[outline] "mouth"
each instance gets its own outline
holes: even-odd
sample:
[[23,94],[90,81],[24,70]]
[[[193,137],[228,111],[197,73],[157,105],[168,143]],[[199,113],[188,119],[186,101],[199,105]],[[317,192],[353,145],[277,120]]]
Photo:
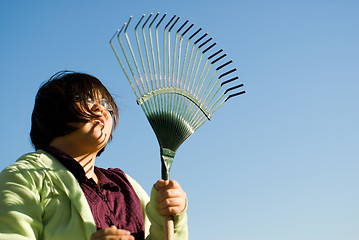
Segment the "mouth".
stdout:
[[92,121],[94,124],[104,126],[105,124],[105,120],[102,118],[97,118],[99,119],[95,119]]

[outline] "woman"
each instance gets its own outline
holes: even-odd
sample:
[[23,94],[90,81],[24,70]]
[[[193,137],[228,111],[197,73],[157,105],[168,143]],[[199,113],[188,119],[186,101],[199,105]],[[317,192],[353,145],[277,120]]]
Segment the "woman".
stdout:
[[187,239],[186,194],[176,181],[157,181],[151,192],[151,200],[138,183],[119,169],[104,169],[95,167],[95,159],[104,151],[106,144],[112,139],[112,132],[116,126],[118,118],[118,109],[111,95],[98,79],[87,74],[63,71],[56,74],[38,90],[34,106],[30,136],[36,152],[27,154],[21,157],[13,164],[3,170],[0,175],[0,239],[87,239],[95,240],[106,239],[163,239],[163,216],[174,215],[175,239]]

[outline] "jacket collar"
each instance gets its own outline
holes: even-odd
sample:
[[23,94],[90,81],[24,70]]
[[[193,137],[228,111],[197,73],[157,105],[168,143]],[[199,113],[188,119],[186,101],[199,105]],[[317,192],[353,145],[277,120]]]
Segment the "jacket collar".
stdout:
[[85,231],[87,239],[90,239],[91,235],[96,231],[96,227],[91,210],[80,186],[76,179],[55,157],[48,153],[43,150],[39,150],[35,153],[29,154],[24,158],[31,161],[36,165],[43,169],[43,173],[47,176],[54,185],[60,189],[67,195],[75,209],[76,209],[86,225]]

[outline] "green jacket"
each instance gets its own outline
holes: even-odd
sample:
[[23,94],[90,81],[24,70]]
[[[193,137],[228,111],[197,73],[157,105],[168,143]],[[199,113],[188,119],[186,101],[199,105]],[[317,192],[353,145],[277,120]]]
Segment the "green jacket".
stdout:
[[[25,154],[21,157],[13,164],[4,169],[0,174],[0,240],[42,239],[45,240],[49,239],[54,240],[89,240],[92,233],[96,231],[95,223],[89,206],[81,188],[76,179],[66,168],[51,155],[41,150],[34,153]],[[127,176],[142,203],[142,207],[145,224],[146,238],[147,240],[163,239],[163,218],[158,214],[156,197],[158,192],[153,188],[151,194],[151,199],[139,184],[129,176]],[[175,216],[175,240],[187,239],[187,214],[184,212]]]

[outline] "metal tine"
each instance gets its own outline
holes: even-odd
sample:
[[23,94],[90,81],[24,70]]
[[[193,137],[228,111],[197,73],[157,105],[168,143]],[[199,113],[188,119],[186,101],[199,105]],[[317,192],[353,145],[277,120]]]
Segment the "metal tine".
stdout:
[[[177,18],[170,28],[168,32],[168,67],[168,74],[169,86],[172,87],[174,86],[174,80],[172,77],[172,84],[170,83],[171,79],[170,74],[171,76],[171,59],[170,55],[171,49],[170,45],[171,41],[170,40],[171,32],[173,28],[180,18],[181,17],[177,17]],[[177,33],[175,39],[174,54],[173,60],[172,75],[173,75],[175,70],[174,67],[175,63],[175,59],[177,50]]]
[[[141,73],[141,70],[140,70],[135,57],[134,52],[131,45],[127,32],[127,30],[132,19],[132,16],[131,16],[124,30],[124,34],[126,38],[131,54],[137,70],[143,89],[145,94],[146,92],[146,90]],[[146,111],[144,110],[146,114],[147,116],[148,114],[148,109],[149,107],[152,112],[152,107],[149,105],[152,105],[148,102],[147,101],[144,105],[146,109]],[[136,38],[138,38],[137,35],[137,31],[135,28],[136,32]],[[138,83],[138,87],[140,90],[140,86]],[[137,23],[136,27],[136,29],[138,25]],[[141,21],[143,17],[142,17],[140,21]],[[141,57],[142,59],[142,55],[141,53]],[[141,52],[140,49],[139,51]]]
[[206,115],[204,114],[200,114],[196,119],[192,119],[194,120],[190,122],[192,123],[189,123],[192,127],[194,131],[198,129],[198,127],[208,120],[211,120],[211,114]]
[[[135,27],[135,33],[138,49],[141,60],[142,68],[143,68],[143,72],[145,76],[146,84],[147,82],[147,93],[151,91],[151,89],[149,81],[147,74],[147,72],[144,61],[142,53],[141,46],[138,35],[137,29],[139,25],[145,16],[145,14],[142,15],[142,16]],[[152,100],[149,102],[149,106],[152,113],[154,108],[155,110],[155,107],[153,101]],[[147,46],[146,47],[147,49]],[[146,92],[146,89],[145,90]]]
[[[157,18],[159,14],[159,11],[155,16],[151,23],[150,22],[148,30],[150,41],[151,51],[152,61],[154,72],[154,77],[156,84],[156,88],[158,88],[158,79],[156,69],[156,64],[154,50],[152,36],[152,32],[151,27],[154,22]],[[151,69],[151,62],[148,52],[146,41],[145,32],[144,28],[147,23],[152,15],[152,12],[151,14],[146,21],[142,27],[143,36],[145,43],[148,64],[151,77],[152,86],[152,90],[154,90],[155,89],[152,72]],[[156,113],[160,109],[158,106],[158,96],[155,96],[153,99],[154,102],[156,107],[155,108]]]
[[[175,78],[174,77],[176,70],[175,72],[176,66],[176,61],[177,47],[178,37],[179,33],[182,29],[188,22],[188,19],[184,24],[183,23],[177,31],[176,30],[175,41],[174,54],[173,58],[172,73],[172,87],[175,87],[174,82]],[[178,64],[179,64],[181,53],[182,38],[181,40],[180,38],[180,42],[178,54]],[[177,67],[177,77],[176,86],[178,86],[178,74],[179,70]],[[177,21],[179,18],[178,16],[178,18]],[[178,66],[179,68],[179,65]]]
[[[215,103],[213,103],[211,107],[207,110],[210,112],[214,106],[216,106],[217,103],[224,97],[227,92],[231,90],[230,88],[228,89],[222,93],[222,95],[217,99]],[[220,88],[221,88],[225,85],[230,83],[240,78],[237,76],[235,77],[234,77],[228,80],[224,81],[220,84]],[[224,102],[226,101],[231,97],[227,97],[225,101],[224,99]],[[242,87],[244,85],[242,84],[238,85],[238,86]],[[215,109],[218,109],[219,105],[218,107]],[[222,105],[223,103],[219,104]],[[213,113],[214,112],[210,113],[213,114]],[[233,93],[232,95],[234,95]]]
[[[175,14],[166,25],[165,24],[164,31],[163,46],[164,66],[164,87],[167,87],[167,55],[167,46],[166,41],[167,43],[167,36],[166,38],[167,32],[168,31],[166,31],[168,27],[175,18],[176,16]],[[168,54],[170,54],[169,52]],[[168,57],[169,59],[169,56]]]
[[[185,102],[184,106],[186,107],[186,112],[184,113],[188,113],[189,109],[191,109],[195,108],[196,105],[191,101],[188,99],[186,98],[182,101],[186,101]],[[195,125],[193,125],[193,123],[184,119],[188,125],[192,127],[193,129]],[[183,117],[182,114],[181,116]]]
[[152,12],[142,26],[142,32],[143,40],[145,48],[147,60],[149,72],[151,84],[151,88],[149,88],[152,92],[155,89],[154,84],[152,72],[150,61],[150,59],[148,49],[146,37],[145,32],[145,26],[152,16],[153,14]]
[[140,41],[139,41],[137,29],[139,25],[145,16],[145,14],[142,15],[142,16],[135,27],[135,31],[136,39],[138,47],[138,49],[140,56],[143,69],[143,70],[145,77],[147,85],[147,92],[150,92],[150,86],[145,65],[142,53]]
[[[200,77],[197,86],[195,83],[197,78],[198,71],[202,60],[203,55],[209,50],[217,44],[215,43],[214,43],[208,47],[204,50],[203,50],[199,61],[197,65],[197,68],[195,76],[194,76],[192,85],[190,93],[195,97],[195,94],[193,93],[193,89],[195,85],[196,85],[195,92],[197,91],[198,87],[199,86],[201,82],[200,80],[202,77],[206,66],[208,62],[208,58],[202,72],[201,76]],[[208,39],[208,40],[201,44],[198,48],[199,49],[206,44],[211,40],[213,39],[211,38]],[[188,108],[188,113],[191,113],[194,107],[193,104],[189,110]]]
[[[202,81],[204,72],[205,72],[207,65],[210,59],[210,57],[212,57],[222,51],[224,50],[220,50],[218,51],[216,52],[218,53],[213,54],[208,58],[207,59],[202,71],[201,75],[200,75],[198,83],[194,92],[193,95],[194,97],[197,93],[199,88],[198,87],[203,85],[204,81]],[[216,42],[214,43],[203,51],[202,54],[206,53],[209,50],[214,47],[217,43]],[[206,75],[207,77],[207,74]]]
[[131,87],[133,90],[135,94],[137,99],[139,98],[139,96],[136,89],[135,88],[130,77],[129,76],[124,66],[123,65],[122,61],[120,59],[120,57],[119,57],[117,52],[112,42],[113,38],[120,33],[126,24],[126,23],[122,26],[121,30],[117,30],[115,34],[113,36],[110,41],[110,44],[120,65],[124,72],[129,82]]
[[[214,106],[218,105],[217,104],[228,92],[233,90],[245,86],[242,84],[240,84],[233,87],[227,89],[217,100],[208,110],[209,114],[209,118],[215,112],[227,101],[231,98],[245,93],[245,91],[241,91],[230,95],[224,100],[211,112],[211,110]],[[201,118],[198,118],[197,123],[198,124],[194,126],[194,130],[196,130],[208,119],[204,119],[203,115]],[[239,79],[239,77],[238,76],[224,82],[220,85],[222,86],[237,79]]]
[[[197,49],[193,63],[193,64],[191,68],[191,72],[190,76],[188,80],[188,81],[187,91],[188,93],[191,85],[191,81],[193,74],[194,67],[196,62],[199,50],[199,48],[197,48]],[[199,42],[206,36],[209,34],[207,33],[206,32],[203,36],[194,43],[193,47]]]
[[[136,84],[138,91],[139,89],[139,93],[141,96],[143,95],[140,87],[135,74],[132,68],[127,55],[120,37],[120,35],[124,28],[128,26],[128,25],[126,22],[121,29],[117,34],[117,38],[121,47],[123,53],[126,59],[126,61],[129,67]],[[137,92],[125,69],[116,52],[116,55],[125,74],[129,81],[132,88],[135,93],[137,99],[139,98]],[[141,106],[143,110],[146,115],[148,114],[148,111],[147,104],[146,104],[141,105]],[[111,40],[111,46],[114,48]],[[130,20],[132,17],[131,15]]]
[[221,87],[224,86],[224,85],[229,83],[235,80],[239,79],[239,77],[237,76],[233,78],[228,80],[221,83]]
[[[207,91],[212,82],[214,78],[214,77],[219,69],[217,68],[213,73],[211,78],[207,84],[206,87],[203,92],[201,96],[199,101],[202,102],[202,99]],[[228,55],[226,54],[224,54],[222,55],[216,59],[211,62],[211,66],[212,65],[219,61]]]
[[[187,42],[185,54],[183,62],[183,65],[181,75],[180,85],[179,88],[183,89],[185,88],[182,88],[183,79],[185,67],[185,65],[187,58],[188,51],[190,40],[203,29],[201,28],[199,28],[195,33],[190,36]],[[190,29],[193,25],[193,24],[190,27]],[[189,30],[188,28],[187,30]]]
[[[208,109],[208,106],[213,99],[217,94],[220,88],[220,87],[217,89],[208,102],[206,106],[205,104],[209,96],[210,96],[217,85],[220,79],[223,77],[236,71],[237,69],[235,68],[220,75],[218,79],[216,81],[207,95],[205,99],[202,103],[205,107],[205,109]],[[218,70],[224,67],[233,62],[232,60],[231,60],[217,68],[217,70]],[[194,117],[195,119],[199,112],[197,109],[196,115]]]
[[162,85],[161,68],[161,63],[160,50],[158,34],[158,29],[159,25],[160,25],[167,14],[165,13],[158,23],[157,23],[155,31],[156,35],[156,40],[157,52],[158,66],[159,72],[158,70],[159,76],[159,80],[160,86],[162,89]]
[[[158,28],[166,16],[167,14],[165,13],[157,24],[155,29],[156,39],[157,52],[158,66],[159,80],[160,86],[162,89],[161,65],[161,60],[159,43],[158,32]],[[163,98],[161,94],[159,97],[159,105],[161,106],[159,110],[161,112],[165,111],[164,110],[162,106],[163,106]]]
[[[180,87],[182,90],[186,90],[186,86],[188,77],[189,70],[192,59],[193,53],[195,46],[195,45],[198,40],[194,43],[192,48],[187,67],[186,74],[184,82],[183,81],[184,71],[186,69],[186,65],[188,50],[190,42],[194,36],[195,37],[202,29],[203,28],[200,28],[190,36],[187,42],[185,55],[184,57],[182,71],[181,76]],[[180,106],[180,108],[185,109],[181,111],[184,112],[182,111],[186,111],[186,112],[185,116],[187,116],[189,114],[188,110],[189,108],[186,100],[185,102],[181,101]],[[199,38],[202,39],[205,35]],[[183,83],[183,85],[182,86],[182,81]],[[187,119],[185,117],[183,118]]]
[[[188,22],[188,20],[187,20],[177,29],[175,37],[175,42],[173,58],[172,67],[172,83],[171,87],[176,88],[174,87],[178,87],[179,79],[178,80],[180,62],[181,56],[182,39],[180,36],[180,40],[178,53],[178,57],[176,85],[175,84],[176,61],[177,54],[178,36],[180,32]],[[176,114],[179,116],[180,116],[179,111],[176,111],[178,107],[178,102],[179,96],[175,94],[172,94],[172,97],[174,102],[171,104],[172,108],[172,112],[178,113]],[[170,30],[174,27],[174,24],[173,24]],[[179,17],[176,19],[179,20]]]
[[[218,92],[224,85],[234,81],[240,78],[237,76],[221,83],[220,85],[217,89],[208,103],[206,107],[207,109],[207,107],[213,99],[217,94]],[[223,98],[226,93],[226,91],[222,93],[212,105],[212,106],[208,108],[208,111],[212,111],[210,110]]]
[[142,91],[140,87],[135,74],[133,70],[127,55],[122,42],[120,36],[121,33],[124,27],[128,25],[125,22],[125,24],[121,30],[117,35],[118,40],[119,42],[124,55],[127,63],[129,67],[136,84],[137,87],[141,96],[143,95]]
[[[214,61],[212,61],[209,66],[207,71],[203,79],[202,78],[202,82],[200,88],[199,88],[197,93],[196,91],[194,95],[198,100],[199,96],[199,95],[202,89],[205,82],[205,79],[207,79],[208,74],[210,70],[214,63]],[[219,50],[210,56],[208,57],[207,61],[209,61],[209,60],[223,51],[223,49],[221,49]],[[226,55],[222,56],[223,57]],[[218,58],[219,59],[222,57]],[[204,69],[205,71],[205,68]]]
[[202,124],[208,120],[210,120],[211,116],[212,115],[206,116],[202,114],[200,115],[195,119],[194,118],[191,124],[192,128],[193,126],[194,131],[198,129]]
[[[237,96],[238,96],[245,93],[245,91],[241,91],[230,95],[223,101],[210,113],[211,115],[219,109],[219,107],[220,107],[227,101],[231,98]],[[233,90],[244,86],[243,84],[239,84],[239,85],[233,87],[226,90],[223,95],[224,95],[230,91],[232,91]]]
[[[180,66],[181,58],[183,38],[186,33],[193,27],[193,24],[185,30],[181,35],[179,38],[180,38],[180,44],[178,58],[177,72],[176,81],[177,79],[176,86],[178,89],[179,85],[179,78]],[[189,21],[190,20],[186,20],[184,24],[178,29],[177,33],[179,33],[182,29]]]
[[[186,91],[187,80],[188,82],[187,91],[188,93],[191,84],[190,80],[192,77],[194,67],[194,63],[195,64],[198,52],[198,50],[196,51],[195,58],[193,62],[194,62],[192,66],[191,74],[189,78],[188,77],[190,66],[192,62],[193,56],[193,52],[197,43],[201,41],[204,37],[208,35],[208,33],[203,34],[200,38],[195,41],[192,47],[190,58],[190,60],[188,64],[186,76],[184,87],[183,89]],[[190,109],[186,104],[187,112],[187,113],[185,117],[191,114]]]
[[[193,127],[194,131],[196,130],[207,121],[207,119],[204,115],[200,115],[193,124]],[[211,116],[211,115],[210,113],[208,120]]]
[[[185,79],[183,89],[184,90],[186,91],[187,84],[189,71],[190,70],[190,66],[192,62],[193,57],[193,53],[196,45],[198,41],[199,41],[204,38],[207,34],[206,32],[204,35],[199,38],[199,39],[194,42],[192,47],[190,55],[188,65],[187,63],[187,67]],[[196,34],[198,32],[197,30]],[[184,65],[183,67],[185,67]]]
[[[218,103],[228,92],[238,88],[245,86],[242,84],[240,84],[233,87],[229,88],[223,92],[221,96],[217,99],[207,111],[209,112],[209,117],[221,107],[225,102],[231,98],[245,93],[245,91],[241,91],[230,95],[224,100],[219,104]],[[198,117],[196,123],[198,124],[194,126],[194,128],[195,130],[199,128],[207,119],[203,119],[205,118],[203,116],[199,116],[201,117]],[[240,78],[237,76],[233,78],[232,78],[221,83],[220,88],[227,84],[236,80]],[[217,106],[216,105],[218,106],[212,111],[211,111],[213,107]]]
[[[214,77],[218,70],[219,70],[230,63],[232,62],[230,61],[216,68],[215,72],[213,73],[212,77],[208,83],[201,97],[200,101],[203,107],[206,102],[207,99],[211,94],[214,88],[217,84],[220,78],[230,73],[223,74],[220,76],[214,84],[209,92],[206,97],[204,101],[202,103],[202,97],[203,99],[204,95],[207,91],[209,87],[210,87]],[[192,112],[191,118],[195,120],[199,112],[197,108],[197,110],[196,112]],[[213,61],[212,60],[212,64],[216,63],[217,62],[226,56],[226,54],[223,54],[222,56]],[[207,103],[207,106],[205,106],[206,109],[208,105]]]
[[[207,75],[212,65],[219,61],[223,58],[227,56],[227,54],[224,54],[222,55],[211,62],[210,66],[204,79],[202,82],[202,84],[198,93],[197,100],[199,97],[199,95],[203,86],[204,82],[204,81],[207,77]],[[211,84],[218,70],[218,68],[217,68],[212,75],[212,76],[206,86],[206,87],[203,92],[201,98],[200,96],[199,102],[202,102],[202,99],[205,93],[207,92],[208,88]],[[198,110],[197,112],[189,111],[189,115],[185,117],[189,121],[193,122],[198,113]],[[222,49],[218,51],[210,56],[209,59],[213,57],[223,51]]]
[[229,95],[224,101],[225,102],[229,100],[231,98],[242,94],[246,93],[246,91],[242,91],[234,94]]
[[[151,27],[154,22],[158,16],[159,14],[158,12],[152,21],[149,26],[149,31],[148,29],[149,34],[151,50],[152,56],[152,60],[154,72],[154,76],[156,83],[156,88],[158,88],[158,78],[156,68],[156,63],[154,51],[152,35]],[[148,64],[150,65],[150,60],[148,60]]]
[[[151,91],[155,90],[153,75],[151,67],[151,63],[148,49],[146,37],[145,31],[145,27],[148,21],[149,21],[153,14],[151,13],[147,19],[142,26],[142,30],[143,40],[146,52],[147,61],[149,72],[151,83]],[[158,110],[158,106],[157,101],[156,102],[157,97],[153,97],[155,98],[151,99],[151,102],[153,102],[154,106],[153,112],[155,112]],[[154,19],[155,20],[158,15],[159,14],[157,14]],[[153,63],[155,62],[154,60]],[[155,65],[154,66],[155,68]]]
[[[208,110],[210,112],[214,106],[218,105],[217,104],[228,92],[233,90],[244,86],[243,84],[238,84],[240,85],[237,85],[233,87],[229,88],[222,93],[222,94],[217,100]],[[229,99],[233,97],[241,94],[245,92],[246,91],[241,91],[243,92],[237,92],[239,93],[232,94],[229,96],[216,107],[211,114],[212,114],[225,102]],[[239,78],[237,77],[236,77],[237,79]]]
[[[197,62],[197,67],[195,75],[193,79],[193,81],[190,93],[192,94],[193,93],[193,89],[195,84],[198,72],[202,59],[203,55],[204,55],[204,51],[202,51],[202,53],[200,57],[198,64]],[[200,45],[197,50],[198,51],[200,50],[202,46],[203,46],[213,39],[212,37],[210,38]]]
[[[177,70],[178,68],[177,75],[177,85],[176,87],[181,89],[183,76],[184,71],[185,67],[186,59],[187,57],[189,44],[191,39],[200,31],[201,31],[201,28],[200,27],[195,33],[190,36],[187,42],[186,49],[183,61],[183,65],[181,73],[181,78],[179,83],[179,78],[180,64],[181,52],[179,55],[178,61],[178,65]],[[180,98],[180,102],[178,106],[178,110],[181,116],[183,116],[183,112],[189,108],[185,108],[183,107],[188,105],[186,104],[185,106],[184,104],[183,98]],[[180,37],[181,40],[180,51],[182,47],[182,43],[184,35],[195,25],[193,24],[191,24],[182,34]],[[186,24],[188,21],[187,19]],[[180,30],[181,29],[177,30],[180,31]]]
[[[238,69],[235,68],[231,70],[226,72],[226,73],[221,74],[214,84],[203,102],[203,104],[205,104],[209,96],[210,96],[217,85],[219,81],[221,78],[234,72]],[[206,106],[206,109],[214,97],[216,95],[213,95],[208,102]],[[232,60],[228,62],[221,66],[221,67],[225,65],[227,65],[233,62]]]
[[144,92],[146,93],[146,90],[141,73],[135,56],[133,49],[128,36],[127,31],[129,25],[131,21],[132,17],[131,17],[128,22],[126,28],[125,26],[124,34],[128,44],[128,46],[130,50],[133,60],[139,76]]
[[[176,33],[175,39],[175,43],[173,57],[172,76],[172,84],[171,81],[171,76],[170,59],[171,61],[170,54],[171,50],[170,45],[170,38],[171,32],[173,28],[180,18],[181,17],[177,17],[177,18],[170,28],[168,32],[168,66],[169,70],[168,73],[169,87],[174,87],[174,78],[175,66],[175,62],[177,50],[177,42],[178,30]],[[172,107],[172,112],[174,112],[174,106],[175,104],[171,101],[174,101],[174,94],[171,94],[169,102],[169,111]]]
[[[175,18],[176,16],[175,14],[167,24],[164,29],[164,40],[163,38],[164,46],[163,52],[164,56],[164,87],[170,87],[170,81],[171,83],[170,76],[170,31],[172,28],[171,26],[170,29],[167,33],[166,30],[170,25]],[[165,104],[166,104],[165,108],[166,112],[170,112],[171,103],[169,94],[165,94]],[[166,59],[167,51],[168,49],[168,59]],[[168,47],[166,47],[166,42],[168,43]],[[175,19],[174,25],[177,21]],[[167,62],[168,60],[168,66],[167,65],[166,67]],[[167,71],[167,67],[168,67],[168,74]],[[165,36],[167,35],[168,37]],[[168,85],[167,83],[168,80]]]
[[[187,113],[185,117],[185,118],[188,122],[192,122],[193,116],[194,112],[192,112],[192,110],[193,108],[189,109],[188,109]],[[201,101],[202,100],[198,101],[201,102]],[[212,63],[214,62],[213,60]]]
[[[173,87],[173,80],[171,84],[171,37],[171,32],[173,28],[180,18],[181,17],[177,17],[173,24],[171,26],[168,31],[168,60],[168,87]],[[173,100],[174,102],[174,94],[167,94],[168,99],[167,104],[168,102],[168,112],[172,113],[171,114],[175,113],[174,108],[173,110],[174,105]],[[177,39],[175,39],[174,54],[174,59],[173,64],[175,64],[175,60],[177,44]],[[174,67],[172,70],[173,73],[174,69]]]
[[[223,101],[211,112],[210,111],[210,116],[220,108],[225,102],[231,98],[245,93],[245,91],[241,91],[230,95]],[[203,116],[196,126],[194,126],[194,131],[198,129],[207,119],[203,119]],[[240,87],[245,86],[242,84],[235,86],[226,90],[223,95],[224,95],[230,91],[231,91]],[[215,105],[214,103],[213,107]]]
[[[180,36],[180,40],[178,56],[176,83],[176,85],[175,87],[173,82],[173,87],[179,88],[179,79],[180,65],[182,53],[181,51],[182,49],[183,37],[193,26],[193,24],[183,32]],[[179,101],[182,102],[182,98],[179,97],[181,96],[176,95],[175,98],[175,103],[173,107],[173,109],[177,109],[178,115],[181,116],[181,105],[179,105]],[[179,32],[182,30],[189,21],[190,20],[186,20],[180,27],[177,31],[176,34],[176,44],[174,45],[177,45],[177,41]],[[174,55],[173,72],[174,73],[175,71],[175,57]],[[174,74],[172,75],[173,79],[174,79]],[[176,50],[176,47],[175,48]]]

